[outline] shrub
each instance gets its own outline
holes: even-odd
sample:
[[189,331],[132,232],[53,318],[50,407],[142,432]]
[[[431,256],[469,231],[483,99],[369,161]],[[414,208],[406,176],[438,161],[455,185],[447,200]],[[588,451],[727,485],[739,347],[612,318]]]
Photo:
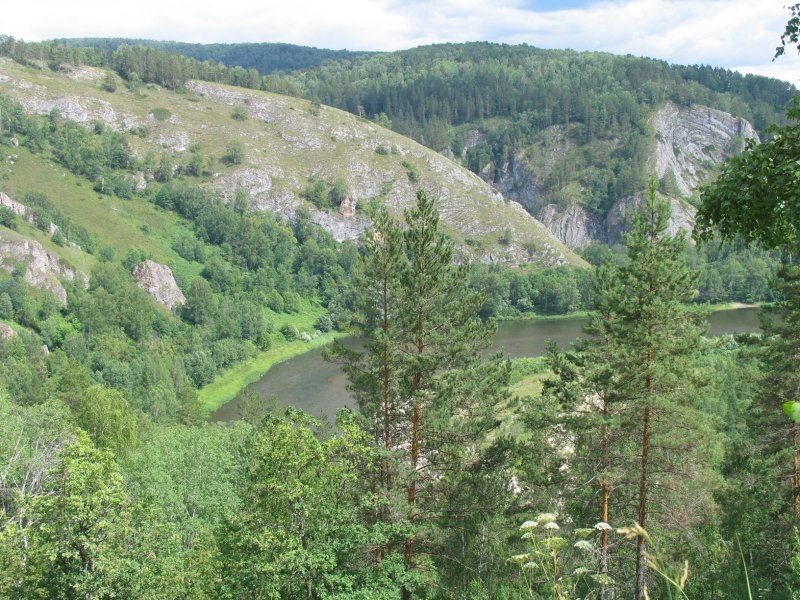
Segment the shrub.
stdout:
[[333,321],[329,315],[325,314],[319,317],[315,322],[315,329],[316,329],[324,333],[332,330],[334,325]]
[[245,148],[244,144],[241,140],[235,139],[230,141],[226,149],[223,159],[226,163],[237,165],[242,163],[245,158]]
[[248,118],[248,113],[244,107],[235,107],[231,113],[231,118],[238,121],[246,121]]
[[293,341],[299,338],[300,333],[297,327],[294,324],[288,323],[281,327],[280,331],[281,333],[287,341]]
[[17,216],[11,209],[4,206],[0,206],[0,225],[4,226],[11,229],[16,229],[17,225]]
[[166,121],[171,117],[172,113],[168,109],[164,108],[154,108],[149,111],[149,114],[153,116],[153,118],[159,121]]

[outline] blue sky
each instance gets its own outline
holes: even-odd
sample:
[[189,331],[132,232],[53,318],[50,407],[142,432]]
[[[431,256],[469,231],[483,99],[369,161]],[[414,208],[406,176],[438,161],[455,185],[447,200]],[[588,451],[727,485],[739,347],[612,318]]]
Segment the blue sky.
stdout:
[[137,0],[135,5],[107,0],[83,0],[78,3],[61,0],[29,0],[25,2],[9,2],[4,5],[0,32],[31,41],[59,37],[135,37],[193,42],[286,42],[328,48],[362,50],[394,50],[432,43],[484,40],[514,44],[524,43],[546,48],[566,48],[648,56],[682,64],[707,64],[777,77],[800,85],[800,58],[793,52],[773,63],[772,56],[788,17],[785,0],[353,0],[192,0]]

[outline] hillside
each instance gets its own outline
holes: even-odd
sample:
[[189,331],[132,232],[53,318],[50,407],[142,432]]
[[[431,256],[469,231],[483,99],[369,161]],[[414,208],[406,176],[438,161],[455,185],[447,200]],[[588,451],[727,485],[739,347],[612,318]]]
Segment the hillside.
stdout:
[[[428,149],[393,132],[341,111],[284,96],[202,82],[189,82],[180,94],[153,85],[132,92],[120,84],[114,93],[100,89],[107,72],[89,67],[71,68],[61,72],[31,68],[3,59],[0,63],[0,92],[13,96],[29,113],[45,115],[56,108],[63,116],[89,127],[98,122],[112,130],[128,133],[127,140],[138,156],[168,156],[176,164],[195,155],[209,156],[210,175],[203,181],[231,202],[237,189],[246,190],[250,207],[292,218],[300,207],[310,211],[312,220],[326,228],[339,240],[354,238],[370,223],[367,214],[371,204],[382,203],[398,214],[409,205],[419,185],[438,197],[443,220],[463,251],[485,262],[536,262],[549,265],[582,263],[516,203],[506,201],[479,178]],[[321,207],[308,200],[316,182],[329,187],[339,182],[344,191],[337,206]],[[242,157],[224,157],[232,145],[241,151]],[[145,186],[148,173],[138,175]]]
[[[769,124],[784,121],[783,113],[796,89],[786,82],[702,66],[681,66],[646,58],[484,43],[439,45],[327,63],[316,68],[266,77],[268,89],[301,95],[369,117],[413,138],[463,164],[508,197],[521,201],[564,242],[579,248],[591,241],[618,242],[621,222],[615,215],[643,193],[647,180],[654,175],[660,177],[661,191],[674,199],[683,212],[692,212],[686,203],[699,183],[707,181],[721,161],[742,147],[744,139],[764,134]],[[665,150],[684,156],[680,161],[665,161]],[[706,138],[699,150],[696,145],[699,138]]]
[[[93,38],[29,44],[2,37],[0,52],[26,65],[88,64],[112,68],[130,82],[145,81],[180,90],[190,78],[268,90],[338,107],[409,136],[471,170],[508,199],[519,201],[565,245],[578,249],[595,242],[618,243],[650,177],[658,176],[662,193],[671,196],[677,217],[672,226],[691,227],[695,187],[713,177],[720,162],[740,149],[746,139],[764,135],[769,124],[781,122],[795,88],[785,82],[704,66],[681,66],[646,58],[487,43],[442,44],[389,53],[347,53],[272,44],[183,44],[156,41]],[[517,248],[510,253],[516,261],[525,257]],[[490,250],[483,260],[498,260]]]

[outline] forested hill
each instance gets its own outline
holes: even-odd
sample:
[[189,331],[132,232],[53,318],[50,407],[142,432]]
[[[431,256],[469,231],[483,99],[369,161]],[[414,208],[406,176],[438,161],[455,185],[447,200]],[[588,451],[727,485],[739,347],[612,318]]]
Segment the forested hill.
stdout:
[[438,45],[326,64],[313,69],[270,77],[267,82],[271,90],[319,99],[324,103],[392,123],[393,128],[439,151],[450,150],[475,172],[489,171],[497,177],[518,149],[531,147],[546,129],[561,125],[575,145],[588,148],[561,165],[541,187],[555,197],[575,175],[595,199],[589,203],[606,210],[614,200],[642,190],[647,167],[636,159],[645,156],[651,133],[648,120],[656,109],[667,101],[683,107],[695,104],[716,108],[751,122],[761,134],[770,124],[782,121],[785,109],[796,89],[787,82],[705,66],[681,66],[646,58],[564,50],[544,50],[524,45],[516,46],[480,43]]
[[750,120],[760,130],[779,119],[796,89],[784,81],[706,66],[671,65],[664,61],[639,57],[566,50],[546,50],[530,46],[475,42],[463,44],[440,44],[328,63],[317,68],[269,79],[271,87],[318,98],[322,102],[355,112],[360,104],[370,117],[384,112],[400,127],[420,134],[433,123],[440,121],[455,125],[497,117],[516,117],[524,114],[532,127],[577,122],[586,124],[593,134],[601,134],[614,127],[638,121],[642,108],[670,100],[679,104],[698,103],[721,109]]
[[238,43],[226,44],[220,43],[206,44],[121,38],[73,38],[53,40],[56,43],[76,48],[91,47],[113,51],[117,50],[121,45],[141,46],[183,55],[201,61],[210,61],[219,62],[232,67],[239,66],[246,69],[253,68],[263,75],[279,71],[303,69],[318,66],[327,61],[349,59],[374,53],[324,49],[283,43]]
[[[681,66],[647,58],[488,43],[442,44],[389,53],[343,53],[269,44],[193,45],[133,40],[83,39],[52,45],[45,53],[64,48],[73,52],[86,43],[124,78],[136,74],[169,87],[181,81],[164,73],[143,73],[157,63],[175,64],[165,70],[191,77],[257,87],[334,106],[375,121],[449,156],[495,186],[505,197],[519,201],[565,243],[579,248],[593,241],[619,242],[621,215],[642,192],[654,172],[660,180],[661,191],[681,203],[689,221],[692,209],[687,203],[695,186],[713,177],[718,165],[741,148],[750,135],[748,121],[763,138],[769,125],[780,122],[796,88],[786,82],[707,66]],[[133,49],[141,41],[158,56],[142,62],[142,49]],[[703,117],[712,135],[694,135]],[[723,121],[726,134],[716,138],[718,121]],[[224,63],[194,61],[170,52]],[[681,167],[691,173],[692,182],[684,182]],[[656,121],[667,124],[668,132],[655,126]],[[676,125],[682,129],[669,139]],[[707,108],[725,113],[703,113]],[[687,145],[696,147],[692,156]]]

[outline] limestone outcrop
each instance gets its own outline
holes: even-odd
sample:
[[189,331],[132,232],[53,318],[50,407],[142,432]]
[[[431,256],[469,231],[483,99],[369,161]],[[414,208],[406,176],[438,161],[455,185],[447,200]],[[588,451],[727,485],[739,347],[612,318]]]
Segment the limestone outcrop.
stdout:
[[132,270],[132,275],[139,285],[143,289],[157,302],[171,309],[175,309],[179,305],[183,305],[186,300],[184,295],[178,286],[171,270],[168,266],[160,264],[148,259],[134,266]]
[[12,273],[18,262],[26,266],[25,279],[28,284],[52,292],[59,300],[63,307],[67,304],[67,292],[59,280],[63,279],[72,280],[78,278],[85,287],[89,285],[86,275],[64,265],[60,259],[49,252],[38,242],[10,232],[0,231],[0,268]]
[[[696,188],[708,179],[724,160],[740,151],[748,139],[758,140],[758,134],[749,122],[722,111],[699,105],[681,107],[668,102],[650,117],[655,141],[653,153],[649,160],[655,175],[660,179],[671,198],[673,213],[670,223],[670,234],[682,230],[690,232],[694,225],[695,209],[680,199],[691,195]],[[618,200],[605,215],[592,214],[577,201],[564,206],[548,203],[543,193],[544,182],[553,166],[567,155],[573,143],[562,126],[554,126],[545,131],[541,144],[525,153],[519,151],[494,173],[487,170],[485,178],[494,177],[493,186],[506,197],[519,202],[560,241],[571,248],[582,248],[593,242],[618,243],[629,226],[632,213],[642,200],[642,193]]]
[[753,139],[759,141],[758,134],[749,122],[725,112],[700,105],[680,107],[672,103],[668,103],[654,115],[651,121],[657,142],[654,159],[656,175],[660,178],[672,172],[678,189],[683,196],[687,196],[708,177],[709,171],[719,166],[725,159],[739,151],[746,140]]

